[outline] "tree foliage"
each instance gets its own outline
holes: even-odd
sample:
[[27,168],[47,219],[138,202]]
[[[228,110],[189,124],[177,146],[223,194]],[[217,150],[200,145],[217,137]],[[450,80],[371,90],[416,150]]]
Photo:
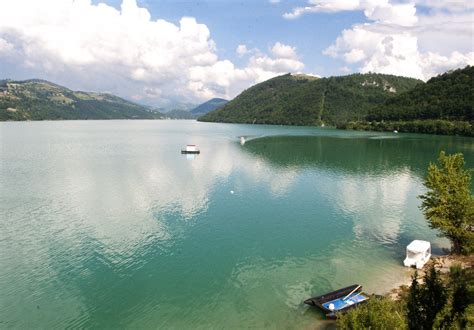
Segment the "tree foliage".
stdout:
[[424,280],[424,285],[420,287],[422,288],[420,297],[423,310],[424,321],[422,329],[432,329],[435,319],[438,313],[443,309],[446,304],[447,300],[447,294],[446,289],[443,284],[438,271],[435,270],[434,266],[431,266],[425,275]]
[[425,120],[415,119],[416,120],[402,121],[351,121],[338,125],[338,128],[347,129],[381,131],[393,131],[413,133],[435,134],[442,135],[474,136],[474,128],[472,123],[465,121],[454,121],[438,119],[423,119]]
[[410,329],[417,330],[440,329],[461,329],[474,327],[474,268],[462,268],[458,266],[451,267],[449,278],[444,276],[432,266],[426,272],[421,282],[416,271],[412,279],[412,283],[406,295],[403,295],[401,301],[393,301],[386,298],[381,299],[373,298],[365,305],[360,305],[344,314],[338,315],[337,327],[344,329]]
[[422,290],[420,287],[418,280],[418,274],[416,271],[412,278],[412,282],[410,288],[407,299],[406,308],[407,309],[408,327],[411,330],[415,330],[422,329],[424,321],[423,308],[421,303],[422,299]]
[[445,307],[447,300],[447,292],[442,282],[438,270],[437,272],[433,266],[426,272],[423,284],[418,283],[418,277],[416,272],[412,279],[412,284],[410,287],[406,305],[407,311],[408,328],[413,330],[432,329],[434,323],[437,315]]
[[337,327],[341,329],[406,329],[407,326],[402,305],[387,298],[371,298],[368,303],[357,307],[344,314],[338,316]]
[[421,207],[431,228],[439,230],[441,236],[445,236],[452,241],[452,249],[454,253],[468,253],[472,248],[474,238],[472,230],[474,223],[474,199],[470,192],[471,180],[471,175],[469,170],[464,169],[465,162],[462,154],[447,155],[441,151],[438,161],[439,165],[434,164],[430,164],[428,170],[428,174],[425,180],[424,184],[427,189],[426,193],[420,196],[422,202]]
[[474,66],[468,66],[465,68],[447,72],[436,77],[431,78],[426,84],[419,84],[409,91],[387,100],[383,105],[372,108],[366,118],[370,121],[406,121],[418,119],[441,119],[451,121],[465,121],[470,122],[474,121]]
[[459,265],[455,265],[450,268],[450,279],[449,288],[451,292],[451,303],[446,305],[443,309],[437,316],[434,323],[434,328],[447,329],[463,329],[467,327],[469,320],[469,311],[467,314],[466,312],[469,306],[473,302],[472,292],[469,291],[469,275],[468,270],[464,269]]

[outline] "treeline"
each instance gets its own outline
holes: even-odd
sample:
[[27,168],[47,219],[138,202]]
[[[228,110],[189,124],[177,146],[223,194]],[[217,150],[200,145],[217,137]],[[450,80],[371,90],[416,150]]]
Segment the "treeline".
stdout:
[[422,120],[416,119],[418,120],[404,121],[352,121],[338,125],[337,128],[345,129],[379,131],[393,131],[415,133],[435,134],[442,135],[474,136],[474,132],[472,123],[465,121],[453,121],[437,119],[430,119]]

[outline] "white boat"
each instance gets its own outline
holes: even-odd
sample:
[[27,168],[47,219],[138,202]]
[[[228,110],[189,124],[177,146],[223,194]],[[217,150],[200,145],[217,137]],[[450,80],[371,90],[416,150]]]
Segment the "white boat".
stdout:
[[241,136],[240,139],[240,144],[243,145],[244,145],[246,141],[244,136]]
[[184,150],[183,148],[181,151],[182,154],[199,154],[200,152],[200,151],[196,145],[187,145]]
[[417,269],[421,269],[429,260],[431,256],[431,247],[430,242],[421,240],[414,240],[407,246],[406,251],[406,257],[403,264],[407,267],[415,266]]

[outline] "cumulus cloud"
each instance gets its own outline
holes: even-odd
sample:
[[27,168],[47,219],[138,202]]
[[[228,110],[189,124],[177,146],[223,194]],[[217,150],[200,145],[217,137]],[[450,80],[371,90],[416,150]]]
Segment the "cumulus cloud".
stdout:
[[[162,19],[152,20],[148,10],[137,5],[136,0],[123,0],[119,10],[102,3],[95,5],[89,0],[18,0],[0,2],[0,66],[4,74],[42,77],[78,89],[108,91],[126,97],[158,105],[177,100],[188,102],[198,102],[210,97],[219,96],[229,98],[248,86],[265,78],[301,69],[303,65],[295,56],[279,58],[274,51],[271,55],[261,54],[253,56],[245,68],[237,68],[228,60],[219,58],[211,33],[207,26],[198,22],[193,17],[184,17],[175,24]],[[247,50],[244,44],[236,49],[242,53]],[[279,44],[279,48],[293,50],[290,46]]]
[[236,49],[236,53],[240,56],[246,55],[249,51],[246,45],[242,44],[240,44]]
[[[345,1],[309,0],[307,7],[298,7],[283,16],[288,19],[295,19],[303,14],[320,12],[331,13],[346,11],[362,11],[369,22],[365,23],[354,24],[351,28],[343,30],[340,36],[323,53],[332,57],[339,58],[349,64],[358,64],[361,72],[376,72],[408,76],[426,80],[435,75],[450,69],[474,64],[472,20],[474,5],[463,1],[456,1],[420,0],[404,3],[385,0],[355,0]],[[417,13],[417,6],[422,6],[429,9],[421,14]]]
[[295,47],[292,47],[278,42],[271,48],[271,52],[277,57],[287,59],[291,59],[296,60],[297,58],[296,51]]
[[[304,64],[296,58],[278,57],[275,53],[271,56],[255,49],[255,54],[250,57],[246,67],[241,69],[235,67],[233,63],[228,60],[218,61],[211,66],[203,67],[195,67],[190,69],[189,83],[188,87],[195,95],[199,95],[203,100],[213,96],[216,90],[222,88],[226,90],[229,95],[234,95],[253,84],[267,80],[275,76],[290,72],[299,72],[304,68]],[[276,43],[270,50],[285,48],[294,48],[280,43]]]

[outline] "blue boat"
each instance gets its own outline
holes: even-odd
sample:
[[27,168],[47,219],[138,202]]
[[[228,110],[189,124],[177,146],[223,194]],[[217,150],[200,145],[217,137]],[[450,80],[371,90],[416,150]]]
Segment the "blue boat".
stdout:
[[370,296],[362,292],[362,285],[355,284],[320,296],[307,299],[303,303],[320,308],[325,314],[327,318],[334,319],[337,317],[337,313],[345,312],[359,305],[368,301]]

